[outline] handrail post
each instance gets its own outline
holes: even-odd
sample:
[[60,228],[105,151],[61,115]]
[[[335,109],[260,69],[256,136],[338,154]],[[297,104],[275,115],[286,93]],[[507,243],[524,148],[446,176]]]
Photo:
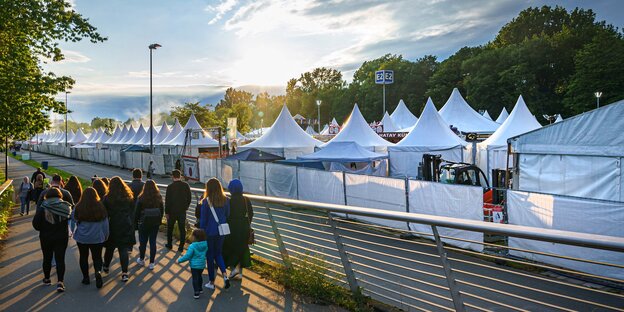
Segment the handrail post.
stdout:
[[444,248],[441,240],[436,225],[431,226],[435,239],[438,253],[440,257],[444,270],[446,278],[448,284],[454,307],[456,311],[465,311],[465,308],[455,280],[453,272],[449,262],[447,258],[447,254]]
[[352,293],[357,299],[360,295],[359,287],[352,268],[351,263],[346,253],[342,239],[338,232],[337,227],[336,221],[332,218],[331,212],[327,212],[329,223],[332,229],[332,231],[335,241],[340,257],[343,267],[350,289]]
[[279,232],[278,227],[275,221],[271,211],[269,207],[269,203],[265,202],[264,204],[270,224],[271,224],[272,230],[274,235],[284,264],[287,268],[291,268],[291,262],[286,248]]

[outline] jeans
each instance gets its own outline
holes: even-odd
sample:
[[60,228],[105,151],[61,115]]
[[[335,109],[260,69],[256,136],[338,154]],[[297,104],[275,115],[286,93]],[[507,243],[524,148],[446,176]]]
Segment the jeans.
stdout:
[[77,243],[78,248],[79,252],[79,263],[81,271],[83,275],[83,279],[89,279],[89,273],[88,262],[89,252],[91,252],[91,256],[93,264],[94,270],[97,273],[101,271],[103,262],[102,255],[103,243],[97,244],[87,244]]
[[192,283],[195,294],[196,293],[201,291],[203,286],[203,279],[202,277],[203,269],[195,269],[191,268],[192,278]]
[[176,223],[177,223],[180,236],[179,248],[181,249],[184,247],[186,235],[186,215],[183,213],[178,215],[174,215],[170,214],[167,223],[167,244],[172,246],[173,234],[173,229]]
[[150,263],[154,263],[156,254],[156,243],[159,226],[158,225],[154,226],[145,226],[141,225],[139,229],[139,236],[140,246],[139,244],[140,260],[145,258],[147,243],[149,239],[150,246]]
[[104,261],[103,265],[106,267],[109,267],[112,260],[115,249],[117,249],[119,254],[120,262],[122,270],[122,273],[127,273],[128,271],[129,259],[128,252],[128,248],[125,246],[107,246],[105,252],[104,257]]
[[59,283],[60,282],[64,281],[65,267],[65,254],[68,243],[68,238],[64,239],[56,240],[50,240],[40,239],[41,248],[43,255],[43,264],[42,264],[44,276],[46,279],[50,279],[50,275],[52,264],[52,260],[54,256],[56,264],[56,270]]
[[206,255],[207,261],[207,265],[209,276],[210,282],[214,282],[216,277],[215,272],[215,262],[225,277],[226,271],[224,260],[222,254],[222,249],[225,236],[216,235],[214,236],[208,236],[207,238],[208,250]]
[[27,196],[20,196],[20,202],[21,206],[20,211],[22,214],[29,214],[29,211],[30,201]]

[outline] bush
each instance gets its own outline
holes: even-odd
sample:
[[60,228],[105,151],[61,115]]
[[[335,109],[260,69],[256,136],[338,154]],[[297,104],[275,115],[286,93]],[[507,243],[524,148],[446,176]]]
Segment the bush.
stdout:
[[14,191],[11,185],[0,197],[0,238],[4,238],[8,231],[8,225],[9,219],[11,215],[11,210],[14,205],[13,198],[13,193]]

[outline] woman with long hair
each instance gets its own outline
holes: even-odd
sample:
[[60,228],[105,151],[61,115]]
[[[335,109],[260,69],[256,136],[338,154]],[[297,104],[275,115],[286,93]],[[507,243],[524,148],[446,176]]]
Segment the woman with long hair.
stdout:
[[110,179],[106,177],[102,177],[101,179],[107,187],[110,185]]
[[97,192],[99,197],[101,198],[105,198],[109,191],[109,187],[100,179],[97,179],[93,181],[92,186]]
[[50,188],[45,194],[41,205],[41,209],[37,209],[35,216],[33,217],[32,224],[35,230],[39,231],[39,236],[43,258],[43,270],[44,274],[43,285],[51,285],[50,274],[52,263],[52,258],[54,257],[56,264],[57,280],[57,292],[65,292],[64,280],[65,266],[65,254],[69,237],[68,222],[71,212],[71,204],[62,200],[62,192],[57,188]]
[[158,232],[162,219],[164,211],[164,206],[162,196],[157,186],[153,180],[146,181],[142,191],[138,197],[136,205],[136,210],[135,217],[138,224],[140,245],[139,246],[139,257],[136,262],[143,267],[145,260],[146,249],[148,241],[150,245],[150,260],[149,269],[153,270],[155,265],[156,247],[156,241]]
[[102,249],[109,235],[109,222],[107,216],[107,211],[94,188],[88,187],[83,193],[75,207],[74,212],[74,219],[76,226],[73,237],[77,244],[79,252],[79,262],[81,271],[83,275],[82,283],[86,285],[90,284],[88,261],[90,251],[95,274],[97,288],[101,288],[103,284],[101,273],[102,267]]
[[28,215],[29,213],[31,197],[34,193],[33,189],[34,189],[33,183],[30,182],[29,178],[25,176],[22,182],[16,195],[20,196],[19,197],[20,203],[20,215],[23,216],[24,214]]
[[230,199],[230,214],[227,220],[230,227],[231,235],[226,236],[223,246],[223,255],[226,266],[231,268],[229,278],[232,279],[238,275],[242,278],[244,268],[251,266],[251,260],[249,246],[249,240],[251,229],[251,224],[253,216],[253,211],[251,203],[248,199],[243,196],[243,186],[240,180],[234,179],[229,183],[228,188],[231,194]]
[[200,227],[205,231],[207,236],[208,250],[206,257],[209,276],[209,282],[204,286],[209,289],[214,289],[214,282],[216,278],[215,271],[215,262],[221,271],[224,279],[224,289],[229,288],[230,282],[226,274],[226,269],[222,253],[222,249],[225,236],[219,230],[220,225],[226,223],[229,216],[230,205],[229,200],[226,196],[219,180],[212,178],[206,184],[205,194],[201,200]]
[[[104,256],[104,261],[102,270],[107,274],[116,248],[118,250],[122,271],[122,282],[128,282],[128,266],[129,262],[128,253],[128,249],[136,243],[134,232],[134,200],[132,192],[126,184],[120,177],[116,176],[111,179],[110,186],[108,193],[104,198],[103,202],[109,217],[109,224],[110,234],[108,239],[105,244],[106,249]],[[94,184],[98,181],[97,179]]]
[[81,197],[83,191],[82,186],[79,180],[76,176],[71,176],[68,180],[68,182],[66,183],[64,188],[70,193],[74,202],[74,203],[78,203],[80,201]]

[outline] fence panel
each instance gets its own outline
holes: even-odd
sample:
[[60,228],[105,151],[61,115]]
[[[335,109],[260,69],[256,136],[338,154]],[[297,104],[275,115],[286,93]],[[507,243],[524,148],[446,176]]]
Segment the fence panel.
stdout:
[[[366,207],[373,207],[384,210],[391,211],[406,212],[406,201],[405,180],[399,179],[372,176],[351,174],[345,174],[346,194],[347,205]],[[378,218],[370,218],[362,216],[353,216],[357,219],[394,228],[407,229],[407,223],[393,220],[382,220]]]
[[241,182],[243,183],[245,192],[255,194],[265,195],[265,174],[264,163],[260,162],[240,161],[240,169],[239,173]]
[[282,165],[267,163],[266,166],[266,173],[267,195],[272,196],[295,199],[297,198],[297,168],[293,166]]

